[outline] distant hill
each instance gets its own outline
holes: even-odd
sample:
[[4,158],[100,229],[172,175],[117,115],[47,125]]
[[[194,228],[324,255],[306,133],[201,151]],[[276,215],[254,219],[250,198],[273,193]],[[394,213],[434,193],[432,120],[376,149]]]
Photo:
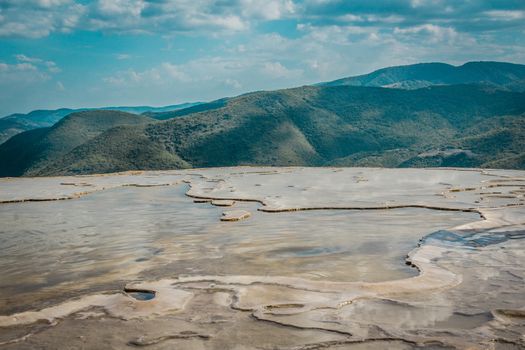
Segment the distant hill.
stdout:
[[27,114],[13,114],[3,118],[0,118],[0,145],[11,137],[24,131],[50,126],[54,124],[64,117],[73,112],[75,110],[69,109],[59,109],[57,110],[39,110],[33,111]]
[[24,131],[51,126],[66,116],[72,113],[88,110],[113,110],[127,112],[137,114],[146,114],[154,117],[154,113],[163,113],[200,105],[200,101],[195,103],[186,103],[161,107],[139,106],[106,107],[96,108],[89,108],[71,109],[65,108],[54,110],[36,110],[26,114],[19,113],[0,118],[0,144],[4,142],[13,136]]
[[436,85],[470,84],[474,83],[481,84],[485,84],[511,91],[525,91],[525,65],[497,62],[468,62],[461,66],[457,66],[441,63],[424,63],[411,65],[391,67],[378,70],[368,74],[340,79],[334,81],[318,84],[322,86],[338,86],[342,85],[355,86],[387,87],[391,88],[414,89]]
[[131,106],[109,107],[96,108],[94,109],[109,110],[114,110],[126,112],[136,114],[141,114],[152,115],[156,113],[162,113],[167,112],[189,108],[195,106],[202,104],[202,102],[194,102],[192,103],[185,103],[160,107],[142,106]]
[[[109,172],[136,169],[160,169],[241,165],[360,166],[450,166],[524,168],[525,150],[525,93],[512,92],[475,85],[450,85],[411,90],[347,86],[309,86],[283,90],[251,93],[222,101],[199,106],[200,111],[166,120],[110,128],[92,137],[69,143],[61,152],[42,157],[42,142],[25,150],[27,144],[34,144],[34,139],[60,140],[66,137],[76,139],[72,126],[62,125],[62,133],[50,136],[51,130],[37,130],[19,135],[0,146],[0,163],[20,164],[20,160],[13,161],[13,155],[26,154],[21,167],[3,171],[0,175],[52,175]],[[109,111],[104,120],[112,118]]]
[[[525,92],[525,65],[497,62],[468,62],[461,66],[457,66],[441,63],[425,63],[385,68],[368,74],[340,79],[329,82],[317,84],[319,86],[357,86],[380,87],[407,89],[416,89],[438,85],[477,84],[482,84],[509,91]],[[24,114],[14,114],[0,119],[0,144],[22,131],[51,126],[59,120],[71,113],[91,109],[87,108],[77,109],[68,109],[64,108],[56,110],[39,110]],[[120,107],[105,107],[96,109],[122,111],[137,114],[143,114],[155,119],[164,120],[207,110],[223,107],[229,99],[221,99],[210,103],[187,103],[162,107],[139,106],[133,107],[124,106]]]
[[[405,89],[415,89],[437,85],[476,84],[483,84],[509,91],[525,92],[525,65],[497,62],[469,62],[461,66],[457,66],[441,63],[425,63],[403,66],[391,67],[378,70],[368,74],[340,79],[334,81],[318,84],[318,86],[358,86],[383,87]],[[68,109],[64,108],[56,110],[39,110],[24,114],[14,114],[0,119],[0,144],[22,131],[51,126],[59,120],[71,113],[91,109],[87,108],[77,109]],[[124,106],[120,107],[105,107],[96,109],[122,111],[137,114],[144,114],[153,118],[163,120],[221,107],[225,104],[228,99],[221,99],[210,103],[187,103],[162,107],[139,106],[133,107]]]
[[148,117],[117,111],[96,110],[92,111],[75,112],[62,119],[52,127],[42,128],[26,131],[14,136],[0,146],[0,176],[14,176],[32,174],[68,153],[76,147],[83,144],[107,130],[120,125],[140,125],[154,122],[154,120]]
[[184,108],[175,110],[160,112],[149,112],[144,114],[159,120],[165,120],[177,117],[179,117],[195,113],[219,108],[224,107],[229,99],[227,97],[207,103],[203,103],[195,104],[191,106]]

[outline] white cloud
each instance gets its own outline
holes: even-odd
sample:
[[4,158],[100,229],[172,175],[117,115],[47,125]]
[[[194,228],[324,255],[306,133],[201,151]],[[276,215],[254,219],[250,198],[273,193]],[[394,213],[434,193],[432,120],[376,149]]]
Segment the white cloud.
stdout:
[[6,6],[0,7],[0,37],[19,37],[38,38],[46,36],[53,32],[68,32],[77,27],[80,18],[84,12],[84,6],[76,3],[72,0],[3,0],[1,4]]
[[242,84],[238,81],[234,79],[229,79],[229,78],[224,81],[224,83],[225,85],[234,89],[234,90],[238,90],[242,88]]
[[406,18],[402,16],[398,15],[390,15],[386,16],[376,15],[367,15],[365,19],[369,22],[375,22],[387,24],[395,24],[403,22]]
[[31,98],[33,95],[27,91],[37,91],[48,83],[52,81],[53,76],[59,69],[53,61],[46,61],[42,59],[21,54],[16,54],[14,62],[0,62],[0,92],[1,90],[0,99],[4,105],[20,99]]
[[51,61],[46,61],[42,59],[35,57],[30,57],[26,55],[22,54],[16,54],[15,57],[18,62],[32,64],[30,65],[36,69],[38,65],[39,69],[46,70],[50,73],[57,73],[61,72],[61,69],[57,66],[55,62]]
[[394,34],[400,34],[404,35],[409,34],[409,35],[416,34],[423,34],[428,35],[433,42],[448,40],[455,40],[458,36],[458,32],[454,28],[450,27],[444,27],[432,24],[423,24],[421,25],[412,27],[404,28],[395,28]]
[[252,23],[258,21],[276,20],[291,16],[295,13],[296,7],[292,0],[236,0],[219,2],[211,0],[99,0],[86,3],[76,0],[1,0],[8,6],[0,7],[0,36],[7,37],[22,36],[20,37],[38,38],[46,36],[54,32],[69,32],[73,30],[92,30],[111,31],[119,33],[159,33],[165,35],[187,32],[195,33],[204,31],[215,35],[221,32],[234,32],[246,30],[252,27]]
[[8,57],[9,61],[0,61],[0,105],[3,109],[0,113],[1,114],[25,110],[29,107],[34,107],[36,108],[45,106],[50,107],[49,104],[52,99],[58,96],[56,92],[61,91],[63,87],[62,82],[58,82],[53,79],[60,70],[55,62],[32,56],[22,53]]
[[38,71],[37,67],[34,65],[30,63],[17,63],[19,64],[12,65],[11,68],[12,71]]
[[116,72],[114,75],[103,78],[103,81],[109,84],[123,87],[130,86],[137,86],[142,87],[162,85],[175,82],[187,82],[192,79],[176,65],[165,62],[159,66],[150,68],[143,71],[139,71],[132,69]]
[[415,8],[419,7],[423,5],[425,1],[423,0],[411,0],[410,2],[412,7]]
[[240,56],[233,51],[229,56],[216,56],[199,58],[180,64],[165,62],[143,70],[127,70],[118,72],[103,79],[104,83],[120,87],[119,91],[131,94],[148,91],[155,91],[157,95],[155,98],[159,98],[159,94],[163,95],[170,94],[172,99],[170,103],[176,100],[207,100],[241,93],[245,91],[288,87],[301,80],[303,71],[297,67],[289,68],[282,62],[269,60],[255,52],[249,46],[244,56]]
[[2,85],[7,84],[18,83],[34,83],[48,80],[50,77],[47,73],[39,70],[38,67],[31,63],[24,62],[20,63],[11,64],[0,62],[0,80]]
[[81,27],[90,30],[110,31],[120,33],[158,33],[165,35],[187,32],[197,33],[205,31],[210,32],[214,35],[225,32],[234,32],[244,30],[249,27],[249,18],[243,18],[233,6],[217,5],[211,0],[200,0],[156,1],[134,0],[99,0],[89,6]]
[[141,12],[146,6],[145,1],[141,0],[99,0],[96,2],[96,6],[99,13],[108,16],[119,16],[123,15],[128,16],[140,16]]
[[56,62],[51,61],[47,61],[44,63],[50,73],[57,73],[61,72],[61,69],[54,63]]
[[491,18],[491,19],[507,21],[511,21],[525,19],[525,10],[490,10],[492,11],[487,11],[483,13]]
[[263,66],[263,73],[273,78],[293,78],[301,76],[302,71],[297,69],[289,69],[284,66],[279,62],[266,62]]
[[518,21],[525,19],[525,5],[517,6],[506,2],[492,3],[487,0],[477,0],[460,3],[450,0],[371,1],[365,0],[346,1],[336,0],[225,0],[221,1],[205,0],[0,0],[0,37],[18,37],[40,38],[55,32],[70,32],[76,30],[87,30],[123,33],[154,33],[167,36],[183,33],[216,35],[254,29],[259,22],[291,18],[318,26],[330,26],[336,23],[358,24],[362,26],[379,25],[385,30],[394,30],[393,26],[405,29],[407,25],[414,27],[431,25],[444,27],[457,32],[495,28],[513,25]]
[[208,15],[204,16],[197,16],[188,20],[187,23],[194,27],[215,27],[235,31],[240,31],[248,28],[248,24],[241,19],[240,17],[233,15],[224,16],[224,17],[212,15]]
[[240,8],[244,18],[261,18],[267,20],[274,20],[289,16],[295,12],[295,6],[292,0],[240,0]]
[[163,62],[161,66],[163,71],[167,74],[168,78],[176,81],[185,82],[191,81],[191,79],[189,75],[180,67],[176,65],[167,62]]
[[41,6],[42,7],[48,7],[59,6],[61,5],[70,3],[72,1],[66,0],[37,0],[36,3],[36,4]]
[[363,22],[365,19],[361,16],[349,13],[338,17],[339,20],[345,22]]
[[349,45],[364,40],[369,39],[371,36],[377,38],[378,36],[378,29],[373,26],[367,26],[363,27],[354,25],[346,25],[342,26],[334,25],[317,27],[319,26],[299,24],[298,29],[306,33],[309,40],[315,42],[328,44]]
[[29,57],[23,54],[19,54],[15,55],[15,57],[18,61],[23,62],[37,63],[41,63],[42,61],[41,59],[32,57]]

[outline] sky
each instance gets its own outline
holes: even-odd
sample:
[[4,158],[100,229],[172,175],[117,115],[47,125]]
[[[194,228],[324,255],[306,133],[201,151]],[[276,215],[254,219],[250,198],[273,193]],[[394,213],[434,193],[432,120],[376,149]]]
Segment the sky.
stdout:
[[525,63],[525,0],[257,0],[0,0],[0,116],[37,109],[148,105],[158,106],[197,101],[206,101],[256,90],[266,90],[298,86],[366,73],[382,67],[423,62],[444,62],[457,65],[470,61],[486,60]]

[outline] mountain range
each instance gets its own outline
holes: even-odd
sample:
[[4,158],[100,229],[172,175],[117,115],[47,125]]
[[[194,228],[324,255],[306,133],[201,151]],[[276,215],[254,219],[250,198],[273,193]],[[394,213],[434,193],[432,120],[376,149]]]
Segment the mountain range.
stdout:
[[[38,128],[47,127],[51,126],[63,118],[72,113],[88,110],[95,110],[94,108],[84,108],[76,109],[62,108],[54,110],[36,110],[26,114],[18,113],[0,118],[0,144],[4,142],[13,136],[21,132]],[[194,103],[186,103],[161,107],[141,106],[102,107],[96,110],[110,110],[127,112],[135,114],[140,114],[159,113],[177,110],[186,108],[200,104],[200,102]]]
[[488,167],[525,169],[525,93],[520,87],[525,77],[525,65],[489,62],[474,62],[458,67],[441,64],[423,64],[382,69],[365,76],[342,79],[328,83],[274,91],[261,91],[201,104],[173,111],[153,112],[138,115],[117,111],[92,110],[70,114],[51,127],[41,128],[19,133],[0,146],[0,176],[32,176],[98,173],[138,169],[166,169],[196,167],[253,165],[428,167],[433,166],[458,167]]
[[329,82],[317,84],[323,86],[338,86],[342,85],[355,86],[367,86],[392,88],[413,89],[437,85],[472,84],[484,84],[510,91],[517,91],[521,92],[525,91],[525,65],[515,64],[500,62],[469,62],[459,66],[455,66],[443,63],[425,63],[403,66],[391,67],[378,70],[368,74],[340,79]]

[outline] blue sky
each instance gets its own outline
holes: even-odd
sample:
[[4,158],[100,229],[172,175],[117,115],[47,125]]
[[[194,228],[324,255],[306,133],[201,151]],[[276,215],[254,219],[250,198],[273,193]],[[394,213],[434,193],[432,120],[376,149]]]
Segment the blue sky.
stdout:
[[492,60],[525,63],[525,0],[484,1],[480,0],[235,0],[0,0],[0,115],[42,108],[115,106],[120,105],[165,105],[191,101],[205,101],[255,90],[291,87],[365,73],[386,66],[436,61],[458,64],[474,60]]

